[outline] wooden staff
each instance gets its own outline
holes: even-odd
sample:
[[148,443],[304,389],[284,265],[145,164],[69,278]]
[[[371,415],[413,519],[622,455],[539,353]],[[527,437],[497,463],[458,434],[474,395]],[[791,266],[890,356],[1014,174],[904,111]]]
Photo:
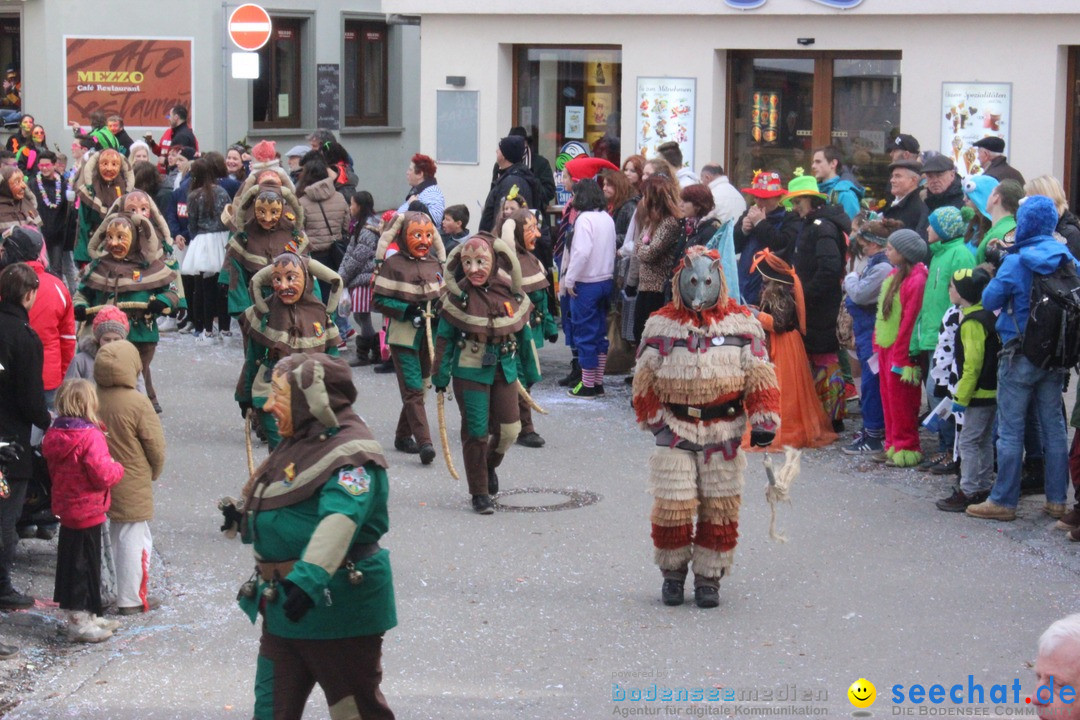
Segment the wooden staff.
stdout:
[[549,413],[538,405],[521,383],[520,380],[516,380],[515,382],[519,396],[524,399],[531,409],[543,415],[547,415]]
[[460,477],[454,466],[446,427],[445,412],[445,392],[437,392],[437,413],[440,436],[444,459],[449,472],[453,479],[459,480]]

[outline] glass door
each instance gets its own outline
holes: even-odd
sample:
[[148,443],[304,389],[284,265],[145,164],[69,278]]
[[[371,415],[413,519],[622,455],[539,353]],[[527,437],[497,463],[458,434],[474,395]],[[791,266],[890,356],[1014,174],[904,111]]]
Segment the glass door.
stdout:
[[1080,47],[1070,47],[1068,51],[1066,125],[1065,190],[1070,209],[1075,212],[1080,205]]
[[899,127],[900,115],[900,61],[888,59],[838,59],[833,61],[831,143],[839,149],[843,157],[842,162],[864,187],[871,207],[886,195],[890,157],[887,152],[886,142],[893,137]]

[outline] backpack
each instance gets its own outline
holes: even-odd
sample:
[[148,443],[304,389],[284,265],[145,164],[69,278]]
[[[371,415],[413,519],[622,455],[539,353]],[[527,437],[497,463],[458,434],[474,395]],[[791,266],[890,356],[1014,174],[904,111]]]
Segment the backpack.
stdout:
[[1041,369],[1070,369],[1080,364],[1080,280],[1073,262],[1064,262],[1050,274],[1033,273],[1027,324],[1021,342],[1021,351],[1032,364]]

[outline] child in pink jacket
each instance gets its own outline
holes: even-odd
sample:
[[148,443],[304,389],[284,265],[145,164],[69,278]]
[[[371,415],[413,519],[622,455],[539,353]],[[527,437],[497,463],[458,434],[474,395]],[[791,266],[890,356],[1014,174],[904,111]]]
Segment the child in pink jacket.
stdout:
[[55,405],[58,416],[44,435],[42,449],[52,480],[52,510],[59,516],[61,525],[59,539],[54,598],[61,609],[71,611],[67,633],[69,639],[75,642],[100,642],[109,638],[119,623],[102,618],[101,579],[101,556],[102,528],[110,501],[110,488],[117,484],[124,474],[123,466],[112,459],[97,416],[98,402],[94,385],[86,379],[65,380],[58,389]]

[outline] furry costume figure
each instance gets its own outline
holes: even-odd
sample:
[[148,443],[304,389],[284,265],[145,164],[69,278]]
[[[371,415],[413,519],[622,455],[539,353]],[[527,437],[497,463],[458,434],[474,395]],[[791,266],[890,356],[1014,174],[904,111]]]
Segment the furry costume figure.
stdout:
[[255,301],[249,292],[249,285],[253,276],[284,251],[308,255],[308,240],[303,231],[303,213],[294,193],[275,182],[264,182],[250,187],[242,194],[238,193],[239,200],[226,206],[222,214],[222,221],[233,234],[229,240],[218,282],[228,286],[227,303],[229,314],[235,316],[247,310]]
[[778,430],[780,400],[777,379],[766,350],[764,330],[748,309],[728,297],[717,253],[698,246],[689,249],[674,277],[675,298],[648,319],[641,339],[633,385],[633,402],[639,426],[655,434],[657,448],[650,460],[650,492],[655,496],[651,517],[655,559],[664,576],[664,604],[677,605],[683,602],[683,584],[692,560],[695,577],[695,596],[699,607],[717,606],[719,580],[732,565],[737,538],[737,523],[746,459],[739,447],[748,423],[753,446],[768,446]]
[[[295,353],[338,355],[339,332],[333,320],[342,292],[342,282],[338,274],[314,260],[291,253],[283,253],[254,276],[251,283],[254,302],[238,319],[245,342],[245,362],[236,388],[235,397],[245,417],[249,409],[254,409],[272,451],[280,440],[276,421],[263,408],[269,395],[272,372],[278,361]],[[316,295],[316,278],[327,282],[332,288],[326,305]],[[273,292],[268,298],[264,297],[263,287],[273,287]]]
[[36,227],[40,230],[42,219],[37,210],[37,202],[36,198],[27,186],[22,173],[19,169],[9,167],[0,171],[0,233],[18,225],[28,225]]
[[[445,256],[441,240],[430,217],[423,212],[406,212],[396,216],[381,236],[376,252],[376,265],[372,305],[391,320],[386,337],[390,348],[402,400],[402,407],[395,433],[395,449],[411,453],[420,453],[423,464],[429,464],[436,457],[424,406],[424,395],[431,373],[433,323],[438,309],[437,302],[443,290],[443,263]],[[391,242],[396,243],[399,251],[387,256],[387,249]]]
[[75,188],[79,198],[78,229],[74,252],[74,259],[80,266],[89,262],[93,259],[89,253],[88,246],[90,238],[108,212],[115,200],[134,188],[134,176],[129,161],[116,150],[107,149],[90,156],[81,169]]

